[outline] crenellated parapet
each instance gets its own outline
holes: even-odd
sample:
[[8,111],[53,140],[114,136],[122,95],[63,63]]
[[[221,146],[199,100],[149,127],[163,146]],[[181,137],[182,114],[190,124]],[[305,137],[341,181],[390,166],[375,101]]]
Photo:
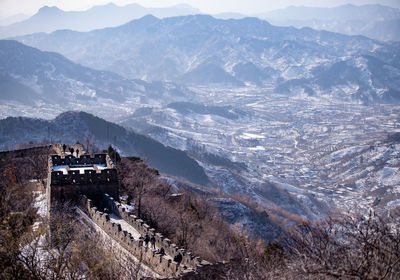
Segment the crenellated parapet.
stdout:
[[101,165],[105,165],[111,168],[115,167],[113,166],[108,166],[107,164],[113,164],[107,154],[95,154],[94,156],[88,155],[85,154],[78,157],[78,158],[71,155],[62,156],[58,155],[53,155],[51,156],[51,160],[53,164],[53,166],[60,166],[65,165],[70,166]]
[[84,184],[82,185],[91,184],[111,184],[118,183],[118,178],[116,169],[104,169],[102,170],[83,170],[84,173],[82,173],[78,170],[69,170],[67,174],[65,174],[61,171],[51,171],[51,186],[60,185],[67,185]]
[[92,201],[84,196],[81,196],[79,205],[84,212],[103,230],[114,239],[119,242],[119,244],[156,272],[161,275],[168,277],[173,277],[179,275],[185,271],[184,267],[171,259],[170,257],[158,254],[148,246],[145,246],[143,240],[134,238],[131,233],[123,230],[120,225],[111,221],[109,214],[103,212],[94,207]]
[[93,156],[84,154],[77,158],[72,155],[51,155],[49,158],[47,187],[46,191],[49,212],[53,202],[61,202],[70,201],[75,203],[80,195],[84,194],[90,197],[102,196],[104,193],[108,193],[118,200],[119,194],[119,181],[117,171],[114,164],[107,154],[96,154]]
[[[58,155],[52,155],[49,159],[49,167],[50,181],[52,186],[59,185],[71,185],[80,184],[84,185],[89,184],[112,184],[118,182],[117,172],[112,161],[107,154],[95,154],[94,156],[86,155],[82,155],[78,158],[71,155],[66,155],[65,157]],[[61,167],[65,171],[58,171]]]
[[[115,214],[119,213],[120,217],[134,228],[138,232],[143,236],[147,234],[155,237],[157,248],[164,248],[166,255],[159,255],[156,251],[151,249],[150,246],[145,246],[142,239],[136,239],[128,232],[123,230],[120,225],[111,221],[109,214],[100,211],[93,205],[92,201],[84,196],[81,196],[80,206],[95,223],[99,226],[109,235],[121,244],[127,250],[150,267],[156,272],[166,277],[187,276],[194,275],[200,270],[205,269],[212,264],[202,260],[198,257],[195,257],[190,253],[180,249],[168,239],[156,232],[142,220],[126,211],[124,207],[113,199],[112,197],[106,194],[104,197],[108,204],[108,208]],[[179,253],[182,255],[182,260],[179,264],[171,259]]]
[[191,269],[196,270],[202,266],[210,265],[210,263],[204,260],[197,256],[194,256],[192,253],[178,247],[178,246],[171,242],[171,240],[165,237],[160,233],[155,232],[155,230],[148,225],[141,219],[127,211],[120,203],[115,201],[111,196],[105,194],[104,198],[107,205],[110,210],[114,213],[119,216],[139,232],[143,237],[147,234],[150,236],[154,236],[156,243],[155,242],[156,247],[160,248],[164,248],[167,255],[174,256],[181,254],[182,258],[181,265]]

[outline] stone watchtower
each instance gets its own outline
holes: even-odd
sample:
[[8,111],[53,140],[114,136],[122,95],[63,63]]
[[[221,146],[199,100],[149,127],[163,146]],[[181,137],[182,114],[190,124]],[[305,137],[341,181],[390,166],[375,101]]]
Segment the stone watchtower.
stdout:
[[119,201],[119,182],[116,169],[112,161],[107,154],[95,154],[94,156],[88,155],[81,155],[78,159],[72,155],[59,156],[61,155],[51,155],[49,159],[49,168],[46,193],[47,199],[48,210],[51,211],[51,205],[55,202],[63,202],[70,201],[74,203],[79,201],[79,196],[82,194],[93,199],[107,193],[115,199]]

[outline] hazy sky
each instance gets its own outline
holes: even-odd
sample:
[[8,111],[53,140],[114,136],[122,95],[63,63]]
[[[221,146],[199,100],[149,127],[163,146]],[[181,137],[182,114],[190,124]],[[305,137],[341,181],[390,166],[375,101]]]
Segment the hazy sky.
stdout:
[[0,0],[0,17],[4,18],[11,15],[22,13],[32,15],[42,6],[56,6],[64,10],[82,10],[87,9],[95,5],[100,5],[113,2],[119,5],[123,5],[131,3],[137,3],[146,7],[162,7],[169,6],[181,3],[186,3],[194,7],[199,9],[203,12],[212,14],[224,12],[238,12],[246,14],[253,14],[286,7],[291,5],[300,6],[336,6],[348,3],[358,5],[376,3],[400,8],[400,0],[135,0],[48,0]]

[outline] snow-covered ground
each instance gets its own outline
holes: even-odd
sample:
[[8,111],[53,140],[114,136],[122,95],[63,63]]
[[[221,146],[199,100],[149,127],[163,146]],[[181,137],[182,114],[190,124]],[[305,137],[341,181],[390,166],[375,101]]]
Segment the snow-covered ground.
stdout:
[[141,234],[134,228],[130,225],[124,220],[120,218],[113,214],[109,214],[110,220],[112,222],[120,225],[123,231],[126,231],[131,234],[134,239],[137,240],[141,237]]
[[54,166],[53,169],[55,171],[61,171],[66,175],[68,174],[68,170],[73,171],[76,170],[74,171],[78,170],[80,174],[84,174],[85,172],[85,170],[94,170],[95,168],[99,170],[103,170],[107,168],[108,167],[104,164],[94,164],[96,165],[92,165],[85,167],[69,167],[67,170],[67,166],[65,165]]
[[43,218],[46,217],[47,213],[47,206],[46,195],[44,192],[38,191],[34,191],[35,200],[34,205],[35,208],[37,208],[37,214],[41,217]]
[[[261,90],[256,88],[226,89],[192,87],[193,97],[185,96],[187,102],[217,107],[220,106],[221,111],[229,114],[197,113],[189,110],[183,113],[168,107],[168,103],[138,100],[128,99],[125,103],[120,105],[110,102],[106,104],[83,104],[78,109],[86,110],[109,120],[119,120],[121,124],[143,133],[169,146],[188,151],[206,171],[215,187],[231,194],[246,194],[252,196],[256,201],[267,204],[271,202],[271,194],[264,192],[264,184],[275,184],[287,199],[290,195],[298,198],[298,202],[305,208],[311,209],[312,215],[299,209],[297,214],[309,216],[322,216],[328,206],[315,204],[315,199],[332,207],[348,210],[367,211],[372,208],[383,209],[391,207],[390,202],[399,198],[399,189],[400,143],[387,142],[388,136],[400,131],[400,124],[397,119],[400,114],[400,105],[371,105],[367,106],[353,102],[341,102],[329,95],[320,97],[304,95],[290,96],[276,94],[272,86]],[[17,106],[4,106],[5,113],[13,115],[27,109]],[[59,113],[60,108],[45,108],[43,115],[47,116]],[[149,112],[145,114],[132,115],[139,107],[146,107]],[[285,205],[283,197],[272,197],[277,206]],[[217,161],[199,155],[205,152],[219,157]],[[25,115],[42,115],[39,111],[28,109]],[[66,130],[74,128],[66,124]]]
[[[303,206],[311,209],[317,215],[325,211],[313,201],[325,202],[332,207],[357,211],[367,211],[372,208],[385,208],[391,200],[396,199],[399,180],[400,145],[385,142],[388,136],[399,131],[400,124],[397,120],[400,113],[400,106],[392,105],[375,105],[367,106],[356,103],[342,102],[330,97],[295,96],[291,97],[274,94],[272,89],[227,89],[191,88],[196,94],[195,103],[217,106],[231,106],[237,117],[232,119],[214,115],[203,117],[196,113],[181,113],[170,108],[153,108],[152,113],[144,117],[135,118],[136,121],[163,128],[163,131],[150,132],[148,135],[170,146],[187,150],[198,149],[238,163],[244,163],[248,169],[238,171],[198,159],[216,185],[224,191],[251,195],[259,202],[269,198],[262,195],[259,189],[263,183],[273,183],[283,191],[295,196]],[[370,192],[382,187],[390,187],[392,191],[380,194]],[[380,204],[375,201],[376,197],[382,196]]]
[[385,186],[400,185],[400,169],[398,168],[385,167],[380,171],[378,172],[378,176],[380,176],[380,180],[381,184]]

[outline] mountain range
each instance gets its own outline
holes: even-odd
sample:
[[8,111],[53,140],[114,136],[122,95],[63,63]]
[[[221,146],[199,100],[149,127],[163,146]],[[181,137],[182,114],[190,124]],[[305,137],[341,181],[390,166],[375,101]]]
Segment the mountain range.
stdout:
[[[171,83],[155,82],[150,83],[138,80],[129,80],[110,72],[94,70],[71,62],[59,54],[41,51],[15,41],[3,40],[0,43],[0,72],[3,78],[0,82],[1,111],[4,116],[16,115],[33,116],[35,118],[7,118],[0,120],[1,148],[13,148],[19,143],[40,142],[45,139],[54,141],[73,143],[77,141],[85,143],[87,137],[92,136],[100,147],[106,147],[115,135],[118,149],[125,155],[139,155],[148,160],[151,165],[162,172],[176,176],[201,185],[208,185],[223,190],[226,194],[244,193],[253,193],[249,179],[239,174],[247,174],[246,164],[233,161],[226,156],[199,150],[196,144],[189,144],[191,140],[184,135],[176,138],[176,134],[157,126],[159,124],[167,127],[176,125],[184,133],[186,126],[194,128],[198,125],[184,118],[175,119],[174,111],[188,116],[217,117],[224,123],[229,122],[245,121],[250,113],[234,106],[202,105],[197,93]],[[303,216],[314,217],[313,213],[301,202],[275,185],[262,186],[263,192],[258,195],[270,205],[276,204],[285,209]],[[167,147],[150,138],[142,136],[134,132],[139,130],[149,136],[164,135],[166,139],[171,138],[175,144],[178,139],[187,144]],[[83,112],[71,112],[59,115],[60,111],[83,109],[111,120],[118,121],[130,130]],[[151,116],[155,123],[146,121],[146,116]],[[38,116],[47,118],[52,120],[37,120]],[[168,145],[168,141],[161,140],[164,145]],[[277,199],[270,201],[271,195]]]
[[[213,15],[214,17],[224,19],[238,19],[252,16],[267,20],[274,25],[291,26],[300,28],[305,27],[321,30],[325,30],[350,35],[363,35],[380,41],[400,41],[400,9],[378,4],[356,5],[347,4],[335,7],[315,7],[293,6],[283,9],[249,15],[227,12]],[[84,11],[64,11],[56,7],[45,6],[32,16],[20,15],[5,18],[0,21],[0,38],[4,38],[40,32],[52,32],[57,30],[68,29],[78,31],[87,31],[109,27],[114,27],[142,17],[149,14],[162,18],[178,16],[201,14],[201,11],[186,4],[182,4],[164,8],[146,8],[137,4],[132,4],[121,6],[110,3],[105,5],[96,6]]]
[[[16,115],[32,116],[36,118],[6,118],[0,121],[0,134],[5,136],[0,139],[0,148],[13,148],[19,143],[40,142],[45,139],[60,142],[73,143],[77,141],[84,143],[86,138],[92,135],[99,146],[104,148],[116,136],[118,149],[125,155],[139,155],[148,160],[151,165],[164,173],[170,174],[200,185],[208,185],[222,190],[228,194],[243,193],[252,193],[249,180],[239,174],[247,171],[246,164],[232,161],[226,156],[199,150],[195,145],[175,145],[171,148],[163,146],[160,142],[171,147],[167,141],[156,141],[133,132],[139,130],[149,136],[164,135],[166,139],[170,138],[177,140],[175,134],[145,120],[150,114],[155,124],[170,126],[178,125],[183,133],[186,126],[196,127],[191,121],[186,122],[184,118],[175,119],[174,111],[189,116],[199,115],[203,117],[214,116],[230,122],[236,122],[250,114],[234,106],[204,105],[197,103],[200,97],[197,93],[172,83],[158,82],[147,82],[127,79],[110,72],[94,70],[74,63],[55,53],[42,51],[11,40],[0,40],[0,72],[3,77],[0,81],[1,112],[5,116]],[[263,192],[258,195],[271,204],[276,204],[285,209],[303,216],[314,217],[313,213],[289,194],[273,185],[262,186]],[[84,110],[117,122],[131,129],[127,129],[89,114],[71,112],[59,115],[59,111]],[[179,139],[185,143],[191,141],[183,135]],[[272,203],[268,197],[271,193],[277,199]],[[38,115],[52,120],[37,120]]]
[[139,103],[146,100],[150,103],[165,102],[177,101],[186,94],[187,90],[174,84],[156,82],[150,83],[139,80],[129,80],[111,72],[94,70],[72,62],[59,54],[50,52],[43,52],[37,49],[26,46],[16,41],[8,40],[0,40],[0,83],[1,87],[0,98],[4,104],[9,103],[15,103],[36,107],[44,104],[56,108],[75,110],[79,106],[83,106],[104,107],[112,106],[116,107],[130,99],[130,106],[134,106],[133,102]]
[[[116,145],[122,154],[141,156],[160,171],[199,185],[205,185],[229,196],[250,197],[265,207],[276,208],[310,219],[317,219],[325,216],[332,206],[368,209],[375,206],[391,210],[398,202],[398,142],[381,142],[398,130],[398,107],[379,103],[400,103],[400,43],[379,41],[361,36],[350,36],[307,28],[278,27],[256,18],[222,20],[203,15],[185,16],[160,19],[150,15],[120,26],[87,32],[60,30],[50,34],[38,33],[0,42],[0,117],[24,115],[35,118],[6,118],[0,121],[0,148],[12,148],[20,142],[40,142],[44,140],[73,143],[92,137],[99,146],[106,147],[115,135]],[[229,199],[215,202],[232,214],[237,207]]]
[[398,80],[400,65],[399,57],[400,43],[392,42],[384,43],[360,36],[348,36],[325,31],[319,31],[308,28],[278,27],[256,18],[222,20],[205,15],[186,16],[161,19],[149,15],[121,26],[88,32],[80,32],[65,30],[57,31],[50,34],[41,33],[14,38],[23,43],[47,51],[54,51],[60,53],[73,61],[95,69],[111,71],[127,78],[138,78],[150,81],[160,80],[169,81],[192,86],[202,86],[235,87],[254,86],[285,94],[305,94],[315,96],[331,96],[344,100],[353,100],[366,103],[375,102],[400,102],[400,85]]
[[357,6],[351,4],[330,8],[304,7],[302,6],[292,6],[285,9],[277,10],[266,13],[262,13],[255,15],[260,18],[266,19],[273,24],[285,26],[304,27],[309,27],[314,29],[331,31],[349,35],[363,35],[375,39],[385,41],[400,41],[400,9],[393,8],[376,4],[374,5],[367,5]]
[[0,120],[0,129],[1,133],[0,144],[1,149],[10,148],[14,147],[19,143],[38,142],[49,141],[70,143],[72,144],[78,141],[86,144],[88,137],[99,147],[106,147],[114,138],[121,153],[128,156],[139,156],[148,161],[151,166],[164,173],[183,178],[191,182],[206,185],[209,180],[203,169],[199,166],[197,162],[191,158],[184,152],[164,145],[152,139],[107,121],[84,112],[70,111],[61,114],[51,120],[38,119],[18,117],[11,117]]
[[[65,12],[55,8],[45,7],[28,20],[15,25],[23,32],[50,31],[55,28],[86,29],[81,31],[60,30],[47,34],[43,32],[15,37],[11,40],[0,40],[0,119],[0,149],[13,149],[18,143],[47,142],[85,143],[88,139],[103,149],[113,142],[121,154],[141,157],[154,168],[165,174],[171,182],[197,191],[217,194],[214,203],[230,223],[247,225],[266,240],[272,240],[280,230],[262,226],[267,218],[264,211],[254,211],[259,207],[284,218],[295,214],[296,218],[321,219],[336,207],[365,214],[371,209],[390,212],[400,204],[399,143],[400,61],[400,42],[384,42],[361,36],[351,36],[322,30],[277,26],[258,18],[247,18],[237,14],[220,14],[221,19],[205,15],[193,15],[163,18],[150,15],[130,21],[130,17],[142,16],[134,4],[130,13],[113,17],[110,12],[122,9],[111,4],[82,12]],[[383,8],[377,14],[377,22],[386,24],[396,20],[397,12]],[[371,15],[366,12],[355,16],[361,23]],[[343,22],[348,20],[345,10],[339,11]],[[315,9],[330,20],[329,11]],[[100,18],[106,19],[96,27],[91,24]],[[178,6],[189,13],[191,8]]]
[[8,26],[0,27],[0,38],[5,38],[13,36],[17,36],[39,32],[51,32],[62,29],[69,29],[79,31],[86,31],[121,25],[127,22],[144,16],[150,14],[161,18],[175,16],[194,14],[200,13],[200,11],[188,5],[182,4],[165,8],[146,8],[134,3],[124,6],[118,6],[112,3],[100,6],[96,6],[84,11],[64,11],[54,6],[53,7],[45,6],[40,9],[37,13],[30,17],[19,22],[14,23]]
[[[229,198],[229,194],[222,194],[206,186],[213,186],[204,169],[193,159],[186,152],[165,146],[154,140],[88,113],[76,111],[67,111],[50,120],[20,117],[10,117],[0,120],[0,150],[11,149],[21,143],[41,143],[45,142],[73,144],[77,141],[86,145],[88,139],[98,147],[106,147],[109,143],[108,139],[116,138],[116,144],[118,148],[118,152],[125,156],[140,156],[146,164],[162,172],[161,176],[175,187],[194,190],[200,194],[205,194],[209,197],[212,204],[220,210],[223,218],[230,224],[240,223],[243,229],[247,231],[251,236],[260,237],[267,241],[272,241],[282,233],[282,229],[276,224],[272,223],[265,211],[260,211],[233,198]],[[285,199],[288,195],[275,190],[274,195]],[[289,199],[290,205],[300,207],[297,201]],[[218,158],[214,156],[214,161]],[[208,155],[209,159],[213,158]]]

